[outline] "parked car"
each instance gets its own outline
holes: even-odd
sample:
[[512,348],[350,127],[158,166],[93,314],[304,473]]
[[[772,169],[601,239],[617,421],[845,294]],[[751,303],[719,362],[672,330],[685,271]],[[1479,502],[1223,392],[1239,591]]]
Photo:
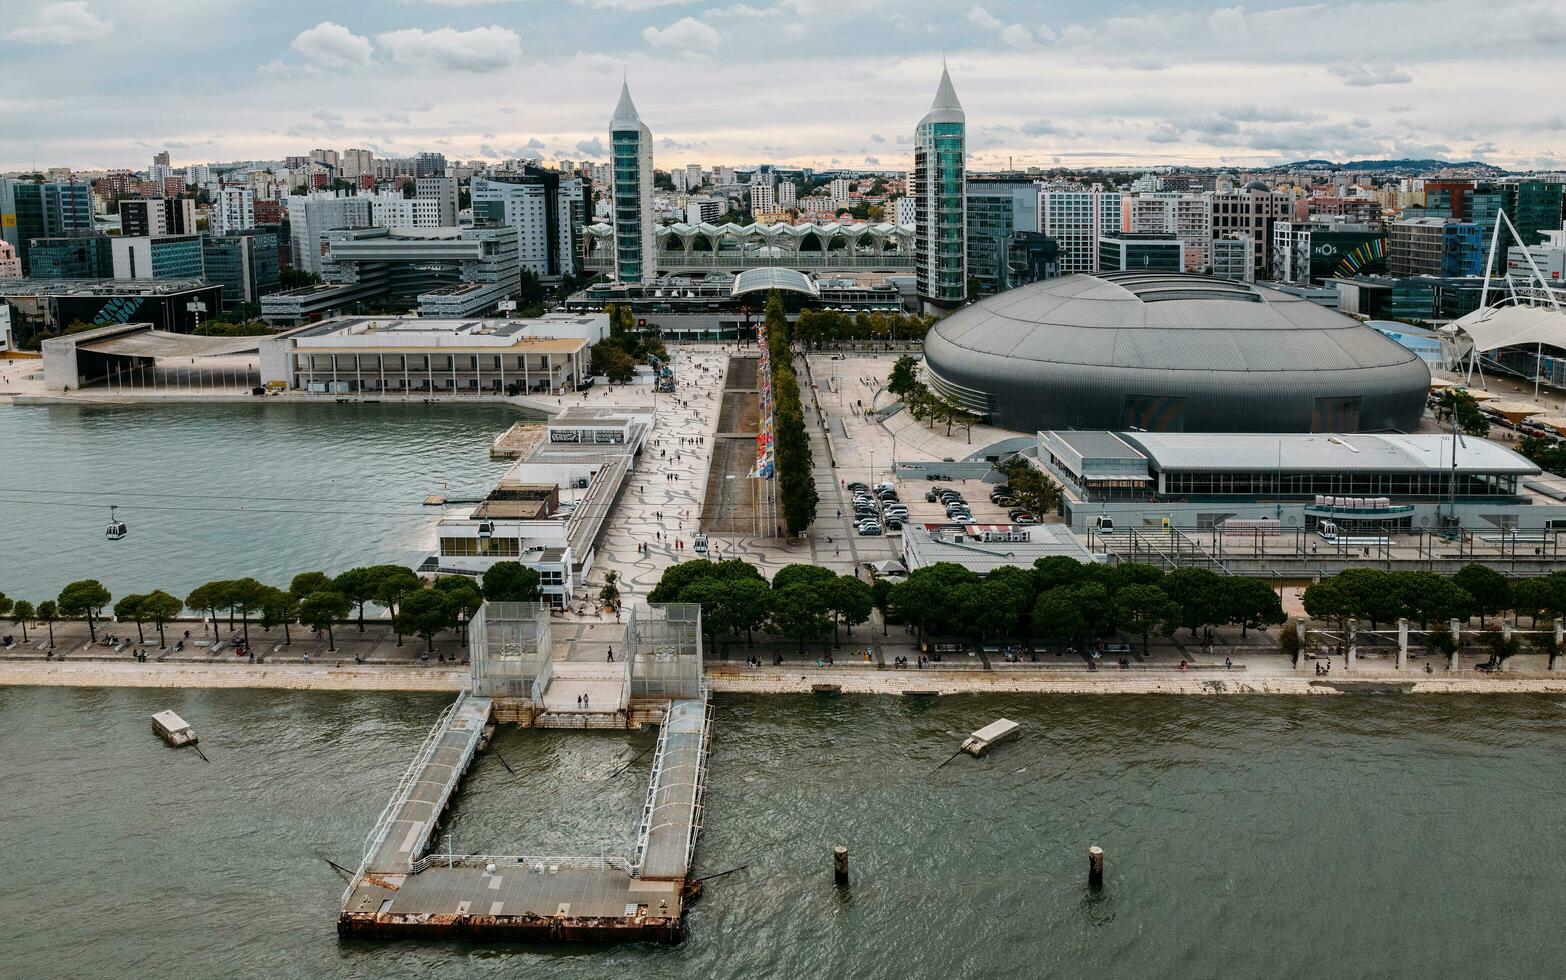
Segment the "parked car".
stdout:
[[847,483],[847,488],[851,491],[868,491],[869,487],[862,482],[856,482]]
[[1013,508],[1007,512],[1010,519],[1015,520],[1021,515],[1030,513],[1026,508],[1017,508]]
[[904,520],[893,517],[889,517],[885,524],[886,529],[892,531],[901,531],[904,526]]
[[895,490],[896,488],[895,484],[890,482],[879,482],[874,485],[873,489],[877,491],[886,490]]
[[1012,521],[1018,525],[1035,525],[1039,523],[1038,519],[1032,515],[1024,512]]
[[880,524],[867,524],[859,526],[858,533],[862,536],[878,536],[883,534],[883,530]]

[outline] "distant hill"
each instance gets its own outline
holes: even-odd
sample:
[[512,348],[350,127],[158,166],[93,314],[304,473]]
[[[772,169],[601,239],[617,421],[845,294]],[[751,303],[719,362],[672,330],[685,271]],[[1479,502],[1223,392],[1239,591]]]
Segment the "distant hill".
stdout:
[[1457,162],[1434,159],[1357,160],[1340,163],[1319,159],[1310,159],[1282,165],[1275,169],[1326,169],[1356,171],[1411,170],[1419,171],[1449,168],[1482,167],[1493,169],[1501,169],[1480,161]]

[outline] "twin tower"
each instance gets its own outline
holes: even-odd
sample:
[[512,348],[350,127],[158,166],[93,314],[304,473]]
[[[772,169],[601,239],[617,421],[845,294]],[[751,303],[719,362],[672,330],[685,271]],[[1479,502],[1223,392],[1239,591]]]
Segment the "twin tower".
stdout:
[[[914,132],[914,165],[909,188],[915,207],[918,294],[927,307],[938,311],[962,305],[967,295],[965,115],[944,64],[934,102]],[[615,272],[618,282],[647,283],[657,276],[656,217],[654,206],[652,134],[640,117],[626,83],[623,87],[610,122]]]

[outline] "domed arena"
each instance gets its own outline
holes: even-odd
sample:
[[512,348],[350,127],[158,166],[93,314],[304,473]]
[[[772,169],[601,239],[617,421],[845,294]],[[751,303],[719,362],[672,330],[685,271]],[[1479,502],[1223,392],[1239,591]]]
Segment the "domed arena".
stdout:
[[997,426],[1023,432],[1057,429],[1217,432],[1411,432],[1417,430],[1431,376],[1419,357],[1352,318],[1284,292],[1242,282],[1197,275],[1157,272],[1116,272],[1051,279],[1010,290],[961,309],[933,326],[924,343],[930,387]]

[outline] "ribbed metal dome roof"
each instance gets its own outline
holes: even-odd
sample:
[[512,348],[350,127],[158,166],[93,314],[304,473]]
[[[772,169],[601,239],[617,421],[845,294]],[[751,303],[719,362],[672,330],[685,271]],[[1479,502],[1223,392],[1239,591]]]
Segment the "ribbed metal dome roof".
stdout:
[[[965,390],[971,408],[976,397],[989,398],[988,414],[1005,427],[1120,428],[1136,423],[1120,410],[1127,397],[1185,400],[1178,413],[1189,431],[1247,431],[1241,424],[1216,424],[1230,411],[1253,413],[1250,398],[1275,400],[1252,424],[1272,416],[1278,431],[1307,431],[1314,398],[1393,397],[1400,407],[1364,420],[1369,429],[1414,427],[1430,377],[1423,363],[1411,352],[1348,316],[1280,291],[1212,277],[1156,272],[1066,276],[1017,288],[959,310],[937,324],[926,339],[926,357],[938,387],[947,383],[949,395]],[[1079,403],[1052,409],[1051,387]],[[1014,405],[1009,391],[1033,404]],[[1293,409],[1280,408],[1292,398]]]

